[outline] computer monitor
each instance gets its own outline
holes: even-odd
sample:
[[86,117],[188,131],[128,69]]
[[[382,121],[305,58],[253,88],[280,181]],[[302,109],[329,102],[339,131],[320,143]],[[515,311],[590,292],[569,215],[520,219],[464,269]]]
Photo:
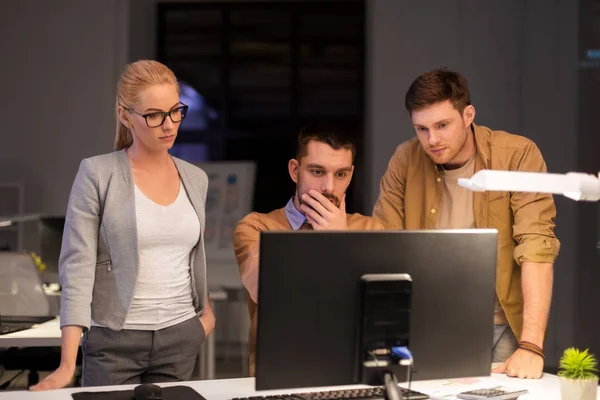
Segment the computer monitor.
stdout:
[[[359,314],[358,284],[362,274],[407,273],[412,278],[412,290],[409,347],[414,358],[413,380],[440,379],[489,375],[491,371],[497,243],[497,231],[492,229],[479,230],[363,231],[339,232],[261,232],[260,254],[257,335],[256,390],[358,384],[357,330]],[[400,382],[406,377],[398,376]]]

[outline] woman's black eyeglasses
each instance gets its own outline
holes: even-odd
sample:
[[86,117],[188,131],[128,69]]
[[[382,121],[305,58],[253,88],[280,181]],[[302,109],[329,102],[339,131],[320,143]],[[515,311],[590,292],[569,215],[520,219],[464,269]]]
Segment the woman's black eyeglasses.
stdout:
[[148,127],[153,128],[161,126],[165,120],[168,115],[173,123],[177,123],[182,121],[185,117],[189,106],[182,103],[181,102],[181,106],[166,112],[161,111],[157,111],[145,114],[138,113],[135,110],[124,107],[124,109],[128,111],[144,117],[145,120]]

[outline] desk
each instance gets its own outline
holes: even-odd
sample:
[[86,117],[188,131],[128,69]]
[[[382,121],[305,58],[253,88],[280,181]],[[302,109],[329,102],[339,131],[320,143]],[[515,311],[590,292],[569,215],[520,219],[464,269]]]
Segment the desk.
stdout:
[[[0,348],[17,347],[61,347],[61,341],[60,318],[58,318],[35,325],[29,329],[4,335],[0,335]],[[215,337],[214,333],[209,335],[203,344],[200,352],[195,370],[198,374],[194,376],[202,379],[214,379],[215,373]],[[228,298],[224,290],[211,289],[209,293],[209,297],[211,301],[224,301]]]
[[[227,400],[238,397],[284,393],[318,391],[323,390],[346,389],[365,387],[361,385],[319,388],[306,388],[290,390],[255,392],[254,387],[254,378],[241,378],[237,379],[209,380],[179,383],[161,384],[161,386],[182,385],[188,386],[199,392],[208,400]],[[480,378],[484,380],[494,380],[503,382],[510,385],[515,385],[528,389],[529,393],[520,397],[519,400],[560,400],[559,384],[557,376],[545,374],[541,380],[519,380],[501,375],[492,374],[491,378]],[[82,391],[99,391],[133,389],[135,385],[64,389],[56,391],[41,392],[37,393],[22,391],[0,393],[0,400],[72,400],[71,393]],[[413,383],[411,388],[426,393],[433,387],[441,384],[445,381],[423,381]]]
[[59,317],[56,318],[34,326],[29,329],[4,335],[0,335],[0,348],[17,347],[61,347],[61,334]]

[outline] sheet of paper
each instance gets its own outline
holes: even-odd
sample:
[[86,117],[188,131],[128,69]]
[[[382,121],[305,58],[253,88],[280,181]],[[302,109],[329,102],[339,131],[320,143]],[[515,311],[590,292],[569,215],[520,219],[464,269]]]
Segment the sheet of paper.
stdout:
[[420,384],[418,388],[415,389],[430,396],[431,400],[457,400],[456,395],[462,392],[478,389],[489,388],[500,386],[517,389],[523,389],[523,387],[497,380],[488,378],[464,378],[460,379],[455,379],[444,381],[437,381]]

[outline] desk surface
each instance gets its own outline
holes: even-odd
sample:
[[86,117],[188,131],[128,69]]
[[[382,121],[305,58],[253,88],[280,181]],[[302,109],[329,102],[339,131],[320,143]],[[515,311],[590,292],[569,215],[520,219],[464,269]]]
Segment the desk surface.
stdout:
[[59,318],[56,318],[43,323],[34,325],[32,328],[21,331],[3,335],[0,335],[0,347],[44,347],[61,346],[61,334]]
[[[266,391],[258,392],[254,390],[254,378],[241,378],[239,379],[232,379],[193,381],[181,383],[161,384],[161,386],[182,385],[188,386],[199,392],[208,400],[228,400],[233,398],[272,394],[353,388],[364,387],[359,385],[321,388],[305,388],[292,390]],[[490,377],[477,378],[478,382],[474,384],[483,386],[498,382],[509,386],[529,389],[529,393],[520,397],[519,400],[560,400],[559,383],[557,376],[545,374],[541,380],[520,380],[501,375],[494,374]],[[0,400],[26,400],[33,399],[72,400],[71,393],[83,391],[99,391],[132,389],[136,385],[127,385],[125,386],[115,386],[88,388],[77,388],[35,393],[33,392],[19,391],[0,393]],[[461,379],[450,384],[450,381],[433,381],[413,382],[411,388],[431,395],[442,386],[460,385]]]
[[[61,346],[61,339],[60,320],[58,316],[57,318],[35,325],[29,329],[4,335],[0,335],[0,348],[11,347],[44,347]],[[210,289],[209,296],[212,301],[222,301],[227,300],[227,294],[224,290],[218,289]]]

